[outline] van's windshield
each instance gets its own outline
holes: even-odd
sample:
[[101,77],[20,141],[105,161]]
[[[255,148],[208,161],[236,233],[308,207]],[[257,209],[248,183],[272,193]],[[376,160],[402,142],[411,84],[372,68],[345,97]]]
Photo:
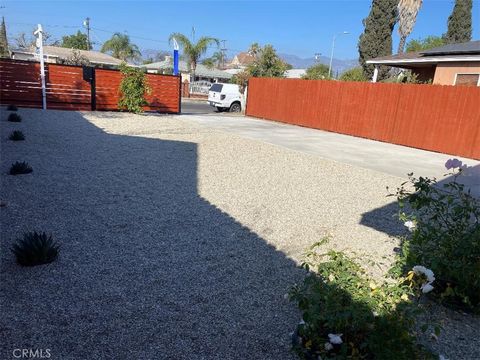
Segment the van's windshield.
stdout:
[[213,83],[210,89],[210,91],[217,92],[221,92],[223,87],[223,84],[214,83],[214,85]]

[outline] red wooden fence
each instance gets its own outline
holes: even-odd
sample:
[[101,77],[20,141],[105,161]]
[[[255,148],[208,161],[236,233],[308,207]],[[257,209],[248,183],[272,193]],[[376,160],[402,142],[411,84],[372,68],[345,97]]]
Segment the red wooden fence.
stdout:
[[480,88],[405,84],[392,84],[356,82],[324,81],[292,79],[252,78],[249,82],[246,115],[272,120],[392,143],[471,158],[480,159]]
[[[83,79],[83,69],[79,66],[73,66],[53,64],[46,64],[46,83],[47,109],[90,110],[92,101],[91,96],[91,84]],[[39,63],[34,62],[0,59],[0,104],[15,104],[19,106],[42,108],[42,99]],[[149,104],[143,109],[169,113],[180,113],[180,76],[146,74],[151,91],[146,97]],[[122,76],[118,70],[95,69],[96,85],[96,110],[118,110],[119,91],[118,91]]]
[[[146,100],[150,104],[143,109],[148,110],[170,113],[176,113],[180,112],[181,80],[179,76],[147,74],[147,81],[151,91],[146,96]],[[118,90],[122,77],[121,73],[116,70],[96,69],[95,73],[96,81],[96,106],[98,110],[117,110],[120,94]]]

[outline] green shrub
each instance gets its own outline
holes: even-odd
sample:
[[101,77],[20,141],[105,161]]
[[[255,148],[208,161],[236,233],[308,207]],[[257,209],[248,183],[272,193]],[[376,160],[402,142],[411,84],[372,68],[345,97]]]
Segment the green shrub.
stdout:
[[344,81],[353,81],[362,82],[369,81],[365,75],[362,67],[357,67],[347,70],[341,74],[339,80]]
[[57,258],[59,250],[59,246],[54,242],[52,236],[49,236],[45,233],[29,232],[24,234],[22,239],[18,239],[16,244],[14,244],[11,250],[16,257],[17,263],[23,266],[32,266],[46,264],[52,262]]
[[7,106],[7,110],[10,111],[16,111],[18,110],[17,106],[16,106],[12,104],[11,104]]
[[480,312],[480,203],[459,181],[460,176],[474,176],[475,169],[466,166],[456,159],[450,159],[446,164],[449,179],[440,184],[434,179],[423,177],[416,178],[409,174],[409,187],[406,182],[400,186],[395,194],[400,206],[400,218],[411,231],[411,235],[403,241],[402,252],[399,262],[400,267],[408,268],[417,264],[421,264],[431,268],[437,277],[437,283],[432,293],[438,299],[444,303]]
[[27,174],[33,172],[33,170],[31,166],[28,163],[24,162],[18,162],[18,161],[11,165],[10,172],[9,170],[10,175]]
[[123,63],[120,66],[120,70],[122,74],[122,79],[119,90],[121,95],[119,102],[119,107],[134,113],[140,113],[144,111],[142,107],[148,105],[148,103],[145,98],[146,93],[150,92],[150,89],[148,85],[146,75],[143,69],[130,67]]
[[8,121],[13,122],[21,122],[22,120],[21,116],[15,113],[11,113],[8,117]]
[[20,141],[25,140],[25,137],[22,131],[16,130],[12,132],[9,137],[9,140],[16,141]]
[[423,274],[412,272],[408,276],[380,284],[368,278],[361,267],[341,252],[331,251],[326,254],[318,255],[315,250],[321,243],[312,247],[303,266],[309,273],[301,284],[294,287],[290,293],[290,298],[296,302],[302,313],[302,320],[295,331],[293,339],[293,350],[303,359],[406,359],[431,359],[436,358],[416,344],[416,339],[412,331],[415,325],[415,317],[420,310],[415,298],[422,294],[421,287],[426,285]]

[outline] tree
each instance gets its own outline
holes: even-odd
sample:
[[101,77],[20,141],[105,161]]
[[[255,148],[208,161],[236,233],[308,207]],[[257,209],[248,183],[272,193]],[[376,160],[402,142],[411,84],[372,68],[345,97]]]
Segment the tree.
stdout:
[[207,58],[202,61],[202,65],[206,66],[207,68],[212,69],[215,67],[215,62],[213,58]]
[[10,56],[8,46],[6,27],[4,18],[2,16],[2,22],[0,26],[0,57],[8,57]]
[[329,79],[329,68],[327,65],[323,64],[315,64],[307,69],[305,74],[302,77],[302,79],[311,80]]
[[225,55],[223,51],[215,51],[211,58],[214,62],[218,68],[220,68],[224,65],[225,61]]
[[129,60],[134,60],[140,58],[141,54],[137,45],[131,43],[128,35],[119,33],[115,33],[111,38],[104,43],[100,51],[104,53],[111,52],[112,56],[116,58],[124,61]]
[[446,44],[467,42],[471,40],[472,32],[472,0],[456,0],[453,10],[451,14],[448,19],[448,29],[446,34],[444,35],[444,39]]
[[183,53],[186,58],[188,63],[190,64],[191,76],[192,81],[195,81],[195,71],[199,60],[202,55],[205,54],[209,45],[214,44],[220,47],[220,42],[218,39],[211,37],[201,37],[195,44],[186,36],[180,33],[172,33],[170,36],[169,41],[172,42],[174,38],[181,45],[183,49]]
[[422,4],[422,0],[400,0],[398,4],[398,17],[399,25],[398,30],[400,37],[400,39],[397,53],[403,53],[404,51],[406,39],[412,31],[415,24],[418,13],[420,8]]
[[72,49],[71,55],[70,55],[66,58],[61,58],[59,62],[63,64],[70,65],[82,66],[86,66],[90,65],[90,61],[89,60],[86,56],[82,55],[78,49]]
[[88,41],[87,35],[79,31],[75,34],[64,36],[62,38],[61,46],[67,48],[83,50],[90,50],[89,46]]
[[[32,34],[38,29],[34,28],[31,33],[31,35],[27,35],[23,32],[17,34],[14,38],[15,43],[17,48],[24,50],[30,50],[36,46],[36,37]],[[43,34],[43,39],[44,45],[48,45],[57,46],[58,44],[58,40],[54,40],[48,32],[44,31]]]
[[288,68],[288,65],[277,55],[275,50],[272,45],[266,45],[260,49],[257,57],[254,62],[247,67],[247,71],[251,77],[285,77],[285,72]]
[[344,81],[356,81],[360,82],[364,81],[368,81],[369,79],[365,77],[362,67],[357,67],[347,70],[341,74],[339,80]]
[[249,50],[248,49],[248,54],[254,57],[257,57],[259,54],[261,50],[261,49],[260,45],[256,42],[251,44]]
[[418,52],[427,50],[445,45],[445,42],[443,38],[438,36],[427,36],[426,38],[422,39],[415,40],[415,39],[411,40],[407,43],[406,50],[406,52]]
[[[392,32],[397,19],[397,6],[398,0],[373,0],[370,12],[368,16],[363,22],[365,28],[359,39],[358,50],[359,48],[359,61],[367,78],[372,78],[374,69],[374,65],[370,64],[366,64],[366,61],[381,56],[391,55],[392,51]],[[388,72],[388,67],[380,67],[378,78],[382,79],[386,77]]]

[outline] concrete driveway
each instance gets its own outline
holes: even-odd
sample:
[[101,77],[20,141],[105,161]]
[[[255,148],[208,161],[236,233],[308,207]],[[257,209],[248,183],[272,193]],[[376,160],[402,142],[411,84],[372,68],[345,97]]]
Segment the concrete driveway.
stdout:
[[[309,154],[320,156],[327,159],[368,169],[403,178],[412,171],[415,175],[442,177],[445,173],[444,164],[446,160],[455,156],[433,152],[335,133],[249,117],[218,114],[214,116],[187,116],[183,118],[205,127],[218,129],[225,132],[232,133]],[[456,157],[471,166],[480,166],[480,162],[472,159]],[[480,178],[467,178],[476,190],[480,190]]]

